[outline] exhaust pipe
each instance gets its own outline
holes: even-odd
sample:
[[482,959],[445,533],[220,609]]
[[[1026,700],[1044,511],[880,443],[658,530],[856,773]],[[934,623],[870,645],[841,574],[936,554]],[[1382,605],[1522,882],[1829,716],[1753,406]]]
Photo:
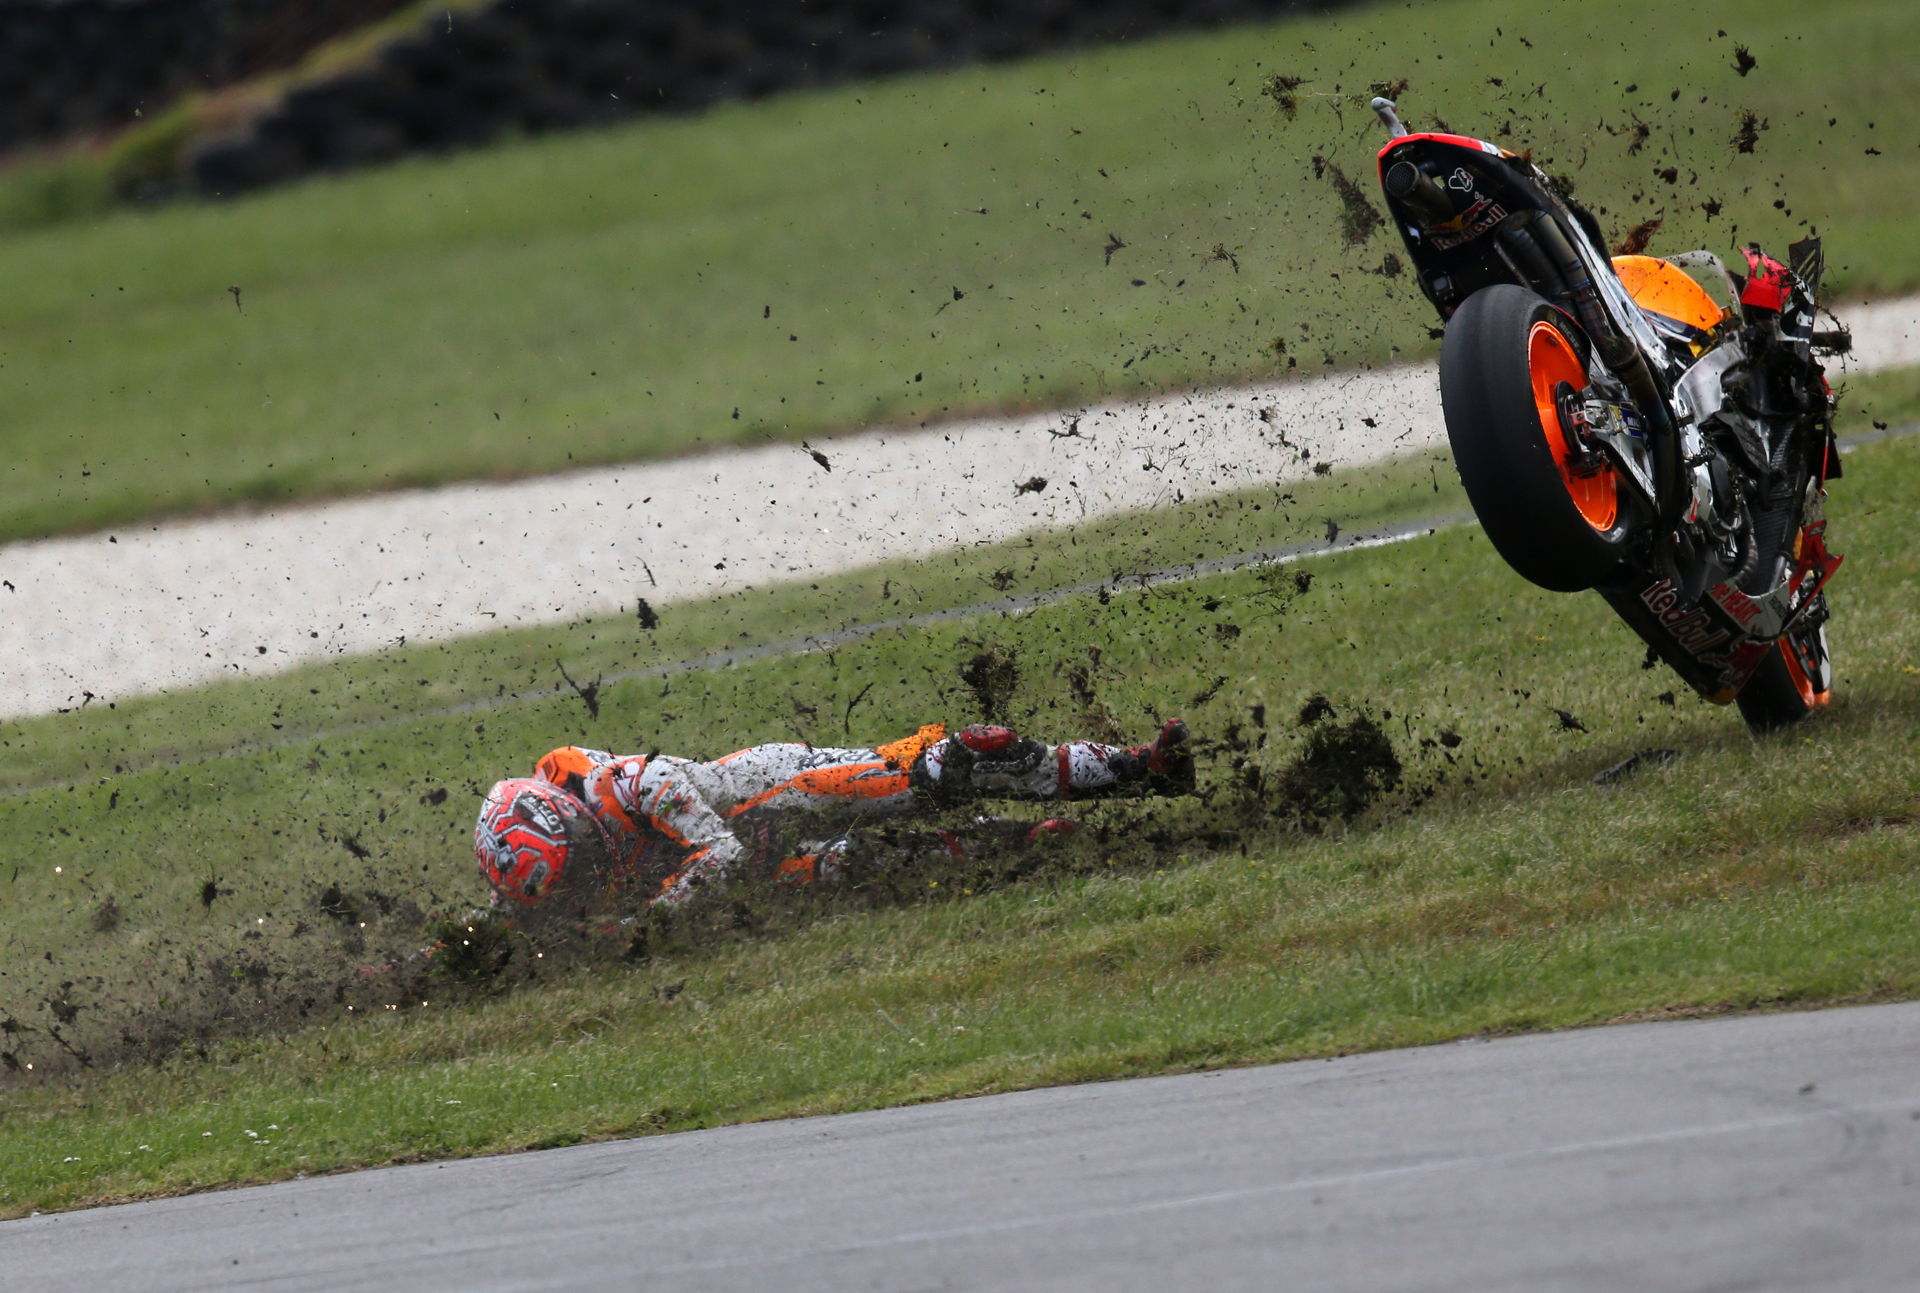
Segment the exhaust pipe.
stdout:
[[1450,219],[1455,215],[1454,206],[1446,193],[1434,179],[1409,160],[1401,159],[1386,171],[1382,186],[1388,197],[1412,212],[1422,227],[1430,227]]

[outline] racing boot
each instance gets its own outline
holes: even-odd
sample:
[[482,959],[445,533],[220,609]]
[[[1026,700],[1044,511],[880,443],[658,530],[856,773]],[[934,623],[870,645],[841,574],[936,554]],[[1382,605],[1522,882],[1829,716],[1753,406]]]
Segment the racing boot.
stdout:
[[1138,794],[1165,796],[1194,794],[1196,783],[1196,769],[1189,743],[1189,730],[1183,719],[1175,718],[1166,721],[1156,738],[1148,744],[1113,753],[1107,762],[1119,787],[1126,787]]

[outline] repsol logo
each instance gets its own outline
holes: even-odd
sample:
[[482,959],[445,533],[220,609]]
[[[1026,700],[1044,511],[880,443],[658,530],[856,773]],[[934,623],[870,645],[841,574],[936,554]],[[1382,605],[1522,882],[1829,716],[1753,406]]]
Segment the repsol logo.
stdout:
[[1749,629],[1760,612],[1759,604],[1742,592],[1725,583],[1720,583],[1708,590],[1708,596],[1744,630]]
[[1704,609],[1697,606],[1681,606],[1676,588],[1670,579],[1662,578],[1648,585],[1639,596],[1642,603],[1657,616],[1662,626],[1685,651],[1697,657],[1702,656],[1712,648],[1728,641],[1731,634],[1715,624]]

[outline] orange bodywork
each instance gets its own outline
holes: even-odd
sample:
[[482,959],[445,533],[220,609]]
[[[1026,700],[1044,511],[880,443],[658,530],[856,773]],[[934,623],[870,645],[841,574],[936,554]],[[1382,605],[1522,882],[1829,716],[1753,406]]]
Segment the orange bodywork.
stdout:
[[1789,676],[1803,704],[1810,708],[1827,705],[1831,699],[1831,689],[1821,689],[1800,652],[1791,640],[1783,638],[1776,645],[1781,654]]
[[1711,332],[1724,318],[1726,313],[1696,281],[1672,263],[1656,257],[1633,255],[1614,258],[1612,263],[1627,291],[1642,309],[1704,332]]

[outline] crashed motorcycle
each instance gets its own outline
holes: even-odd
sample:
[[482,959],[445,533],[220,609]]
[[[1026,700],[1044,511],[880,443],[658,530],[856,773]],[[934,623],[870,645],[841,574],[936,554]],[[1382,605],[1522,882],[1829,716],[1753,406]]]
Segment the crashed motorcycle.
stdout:
[[1717,704],[1735,703],[1756,731],[1794,724],[1831,698],[1825,586],[1841,560],[1826,547],[1825,484],[1841,474],[1832,425],[1835,400],[1816,355],[1846,350],[1845,330],[1815,331],[1822,257],[1816,237],[1792,245],[1786,265],[1749,246],[1742,275],[1705,250],[1665,257],[1607,255],[1596,219],[1529,159],[1484,141],[1450,134],[1409,132],[1389,99],[1371,105],[1392,136],[1379,153],[1379,180],[1421,289],[1445,321],[1440,371],[1444,418],[1456,466],[1476,515],[1496,550],[1520,575],[1551,591],[1595,590],[1696,693]]

